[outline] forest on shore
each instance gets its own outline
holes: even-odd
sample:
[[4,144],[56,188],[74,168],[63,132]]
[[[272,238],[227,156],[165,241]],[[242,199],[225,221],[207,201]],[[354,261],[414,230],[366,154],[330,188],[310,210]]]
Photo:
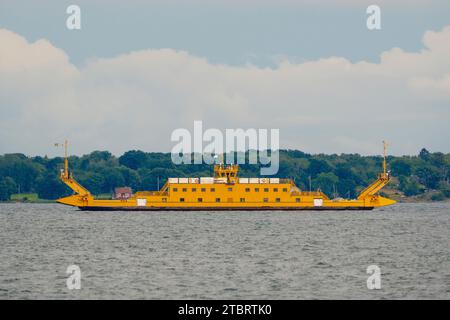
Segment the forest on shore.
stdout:
[[[214,167],[204,164],[199,165],[189,164],[176,165],[172,162],[170,153],[149,153],[137,150],[131,150],[118,157],[107,151],[95,151],[83,156],[73,156],[69,157],[70,169],[75,179],[95,195],[111,195],[115,187],[128,186],[135,190],[156,190],[164,184],[168,177],[189,177],[212,176]],[[280,169],[275,177],[292,178],[302,190],[321,190],[331,197],[353,198],[365,187],[373,181],[382,170],[382,156],[362,156],[358,154],[320,154],[312,155],[296,150],[280,150]],[[441,201],[450,199],[450,155],[439,152],[429,152],[424,148],[415,156],[388,156],[387,161],[393,180],[382,192],[392,198],[405,201]],[[0,155],[0,201],[22,200],[29,201],[34,199],[16,196],[23,194],[37,195],[36,199],[53,200],[72,193],[59,179],[59,173],[63,165],[63,158],[59,157],[52,158],[37,156],[31,157],[16,153]],[[260,177],[260,165],[247,165],[240,165],[239,177]]]

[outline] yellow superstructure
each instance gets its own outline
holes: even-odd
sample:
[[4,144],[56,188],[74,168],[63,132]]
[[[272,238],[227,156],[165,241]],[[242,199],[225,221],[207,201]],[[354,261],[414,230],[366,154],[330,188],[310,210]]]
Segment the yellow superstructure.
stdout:
[[66,153],[64,170],[61,171],[61,180],[74,191],[74,195],[56,200],[60,203],[78,207],[84,210],[213,210],[364,210],[394,204],[396,201],[381,196],[377,193],[390,181],[390,175],[386,170],[385,156],[383,163],[383,171],[379,176],[377,180],[361,192],[357,199],[348,200],[342,199],[330,199],[320,191],[304,191],[299,189],[292,180],[275,178],[238,178],[239,165],[214,165],[214,177],[184,178],[170,178],[159,191],[146,191],[136,192],[131,198],[124,200],[103,200],[95,199],[88,190],[75,181],[69,171]]

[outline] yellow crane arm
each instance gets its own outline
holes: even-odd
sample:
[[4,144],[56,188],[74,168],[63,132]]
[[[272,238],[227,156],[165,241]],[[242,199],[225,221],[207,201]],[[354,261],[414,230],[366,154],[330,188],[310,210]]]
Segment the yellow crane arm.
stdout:
[[68,175],[65,174],[65,172],[62,172],[61,175],[61,180],[77,194],[81,195],[82,196],[89,196],[91,195],[89,191],[72,178]]
[[359,195],[357,199],[362,200],[367,197],[375,194],[380,190],[386,185],[387,185],[390,179],[388,174],[382,174],[378,179],[362,191]]

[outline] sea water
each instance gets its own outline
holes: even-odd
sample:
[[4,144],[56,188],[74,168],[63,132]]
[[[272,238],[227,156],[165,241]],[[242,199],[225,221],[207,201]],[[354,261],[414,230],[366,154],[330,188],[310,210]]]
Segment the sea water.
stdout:
[[[339,299],[450,299],[450,203],[399,204],[371,211],[261,212],[88,212],[57,204],[0,204],[0,299]],[[380,289],[369,289],[367,281],[372,275],[366,271],[370,265],[380,269]],[[74,267],[79,269],[79,289],[71,287]]]

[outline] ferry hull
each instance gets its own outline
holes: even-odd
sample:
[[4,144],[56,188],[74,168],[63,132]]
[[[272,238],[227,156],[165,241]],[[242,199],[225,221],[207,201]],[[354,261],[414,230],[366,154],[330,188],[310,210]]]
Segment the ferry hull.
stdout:
[[79,208],[80,210],[91,211],[324,211],[363,210],[371,210],[375,208],[395,204],[394,200],[385,198],[378,195],[362,200],[341,200],[317,199],[318,195],[303,195],[299,197],[304,201],[295,202],[295,201],[259,203],[256,201],[252,203],[219,203],[205,202],[201,203],[189,202],[180,203],[175,200],[168,202],[157,201],[152,195],[145,198],[136,198],[125,200],[102,200],[76,195],[66,197],[57,200],[59,203]]

